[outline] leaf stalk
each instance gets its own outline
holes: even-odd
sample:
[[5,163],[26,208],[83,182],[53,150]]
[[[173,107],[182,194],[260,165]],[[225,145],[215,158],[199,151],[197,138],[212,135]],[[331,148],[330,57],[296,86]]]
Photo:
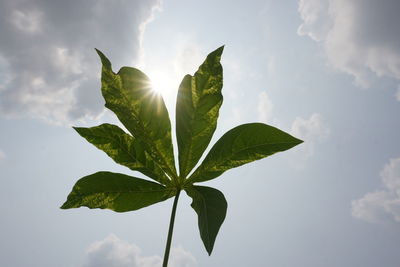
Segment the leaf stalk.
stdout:
[[181,190],[179,189],[178,189],[174,199],[174,201],[171,214],[169,227],[166,245],[164,256],[163,264],[162,267],[167,267],[169,258],[170,250],[172,239],[174,225],[175,217],[177,206],[178,201]]

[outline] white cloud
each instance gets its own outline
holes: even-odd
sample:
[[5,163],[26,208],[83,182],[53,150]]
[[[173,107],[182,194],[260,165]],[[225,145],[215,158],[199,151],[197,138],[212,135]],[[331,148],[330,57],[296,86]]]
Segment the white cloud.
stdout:
[[11,14],[10,20],[15,27],[19,30],[25,32],[32,33],[37,33],[41,31],[42,29],[42,18],[43,14],[40,11],[36,10],[29,10],[23,11],[15,9]]
[[[159,256],[143,256],[140,248],[134,244],[121,240],[113,234],[111,234],[103,240],[95,242],[89,246],[86,255],[86,259],[83,267],[161,267],[162,263],[162,258]],[[186,251],[180,246],[179,247],[171,249],[171,253],[168,266],[173,267],[193,267],[197,266],[195,258],[190,253]]]
[[195,267],[197,266],[197,262],[193,255],[189,252],[184,250],[185,249],[181,246],[177,246],[179,247],[175,247],[171,248],[171,253],[168,265],[171,267]]
[[265,123],[270,122],[270,121],[272,117],[272,113],[273,105],[268,95],[265,91],[263,91],[259,94],[258,111],[259,115],[259,119],[260,121]]
[[301,16],[303,22],[298,29],[298,35],[307,35],[316,41],[320,41],[326,38],[326,34],[329,29],[328,21],[327,21],[325,16],[329,5],[329,1],[313,0],[300,0],[298,4],[298,10]]
[[161,5],[160,0],[119,1],[111,6],[108,0],[88,1],[77,2],[73,1],[14,0],[5,0],[0,2],[0,34],[2,38],[0,45],[0,116],[12,117],[19,116],[38,118],[61,124],[89,117],[94,118],[103,112],[103,100],[100,93],[99,73],[101,64],[93,48],[97,47],[112,59],[115,71],[123,65],[131,65],[139,60],[143,33],[147,23],[152,19],[154,11]]
[[4,152],[1,150],[0,151],[0,161],[4,160],[6,156]]
[[400,9],[400,1],[386,0],[379,1],[371,0],[359,1],[337,0],[300,0],[298,8],[301,17],[303,21],[298,30],[298,34],[308,36],[315,40],[320,42],[326,54],[329,63],[335,68],[354,76],[356,83],[363,87],[369,87],[372,78],[384,76],[400,79],[400,26],[400,16],[397,14]]
[[384,222],[389,219],[400,223],[400,157],[395,159],[391,159],[389,163],[385,165],[380,174],[383,184],[383,189],[375,192],[368,193],[361,198],[357,200],[352,201],[352,215],[357,218],[372,222]]
[[302,159],[306,159],[313,155],[316,144],[321,142],[325,140],[329,135],[330,131],[328,126],[322,116],[318,113],[314,113],[307,119],[298,117],[294,120],[292,124],[290,133],[294,136],[304,141],[297,149],[298,152],[302,154]]

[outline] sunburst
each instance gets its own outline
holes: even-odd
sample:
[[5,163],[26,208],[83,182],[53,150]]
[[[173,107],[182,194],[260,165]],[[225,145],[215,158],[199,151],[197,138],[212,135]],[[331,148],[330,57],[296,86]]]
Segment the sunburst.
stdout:
[[171,78],[164,72],[156,71],[152,72],[149,72],[149,77],[151,81],[151,86],[154,92],[161,95],[166,96],[172,90],[173,82]]

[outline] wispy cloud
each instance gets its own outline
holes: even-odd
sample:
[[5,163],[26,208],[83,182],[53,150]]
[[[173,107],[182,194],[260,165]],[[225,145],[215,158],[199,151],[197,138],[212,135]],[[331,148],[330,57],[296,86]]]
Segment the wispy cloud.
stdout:
[[391,159],[388,164],[386,164],[380,174],[383,184],[383,189],[365,194],[362,198],[352,201],[352,215],[355,217],[366,221],[375,223],[382,222],[389,220],[400,222],[400,157],[395,159]]
[[266,123],[270,122],[270,121],[272,117],[272,113],[273,105],[268,94],[264,91],[262,91],[259,95],[258,108],[259,120],[262,122]]
[[[292,150],[296,157],[301,159],[300,161],[296,158],[295,165],[299,167],[304,165],[304,162],[314,154],[314,151],[317,144],[322,142],[329,136],[330,132],[329,126],[320,113],[313,113],[309,118],[305,118],[299,117],[295,118],[291,125],[290,133],[296,137],[301,139],[305,142]],[[280,124],[279,120],[273,116],[273,104],[268,94],[264,90],[259,94],[258,109],[258,117],[261,122],[276,125]],[[301,158],[296,156],[301,152]]]
[[5,0],[0,2],[0,34],[2,38],[0,45],[0,116],[28,116],[32,118],[40,118],[50,122],[61,124],[87,117],[94,118],[103,112],[103,102],[99,90],[99,74],[101,66],[94,49],[96,47],[103,51],[111,58],[116,70],[123,65],[130,65],[139,58],[142,36],[146,25],[151,19],[156,7],[160,5],[160,0],[142,1],[120,1],[112,5],[106,0],[79,2],[79,8],[74,1],[57,1],[25,0],[19,1]]
[[[141,249],[134,244],[121,240],[116,236],[111,234],[103,240],[92,243],[87,250],[85,262],[83,267],[161,267],[162,263],[162,258],[159,256],[143,256]],[[186,251],[180,246],[171,249],[171,253],[169,263],[168,265],[172,267],[197,267],[196,261],[192,254]]]
[[307,36],[320,43],[324,50],[329,63],[335,68],[354,76],[356,83],[363,87],[368,87],[372,79],[383,76],[400,79],[400,34],[398,10],[400,9],[400,2],[388,0],[378,1],[371,0],[361,1],[333,0],[329,1],[323,0],[300,0],[298,7],[299,12],[303,21],[298,30],[298,34]]
[[318,144],[324,141],[328,137],[330,133],[330,129],[327,123],[324,119],[321,114],[317,113],[313,113],[308,119],[298,117],[292,122],[290,133],[296,137],[301,139],[305,142],[293,150],[295,154],[301,154],[301,157],[296,157],[296,165],[299,166],[303,165],[304,161],[311,157],[314,154],[315,148]]

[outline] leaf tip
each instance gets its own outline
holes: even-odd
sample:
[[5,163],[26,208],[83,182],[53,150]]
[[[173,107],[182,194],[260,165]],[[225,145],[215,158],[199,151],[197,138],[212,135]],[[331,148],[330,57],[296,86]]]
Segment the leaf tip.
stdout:
[[220,57],[222,54],[224,50],[225,45],[223,45],[221,46],[212,52],[213,55],[215,53],[216,56]]
[[304,143],[304,141],[300,139],[296,138],[295,137],[296,141],[296,145],[298,145],[302,143]]
[[85,128],[81,127],[72,126],[73,130],[74,129],[80,136],[83,128],[84,129]]
[[69,209],[70,208],[68,204],[67,203],[66,201],[64,204],[63,203],[61,207],[60,205],[60,209]]
[[111,63],[107,57],[99,50],[96,47],[95,50],[99,56],[101,60],[103,67],[104,67],[111,70]]

